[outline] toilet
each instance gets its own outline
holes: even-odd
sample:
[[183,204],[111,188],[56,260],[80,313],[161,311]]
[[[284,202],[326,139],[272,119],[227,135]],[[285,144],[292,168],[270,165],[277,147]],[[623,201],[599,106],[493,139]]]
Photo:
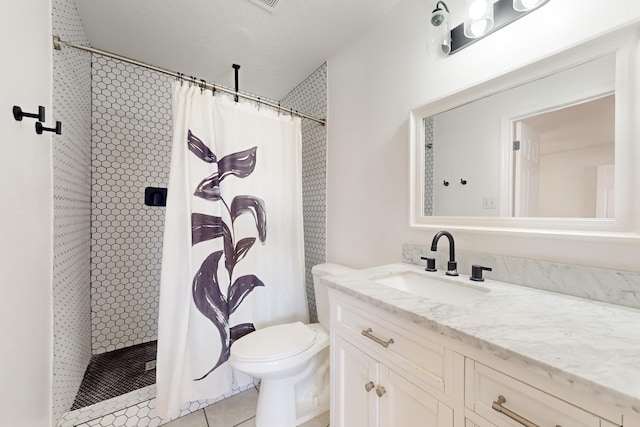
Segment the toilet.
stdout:
[[260,329],[237,340],[231,348],[230,361],[231,366],[236,369],[261,380],[256,413],[256,427],[295,427],[329,410],[329,314],[328,289],[319,282],[319,277],[346,273],[354,270],[337,264],[319,264],[312,268],[315,297],[319,323],[307,324],[297,322],[272,326]]

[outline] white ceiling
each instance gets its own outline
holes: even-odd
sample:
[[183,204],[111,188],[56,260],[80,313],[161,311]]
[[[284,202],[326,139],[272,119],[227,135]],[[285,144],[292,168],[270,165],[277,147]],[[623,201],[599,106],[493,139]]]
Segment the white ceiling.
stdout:
[[380,19],[401,0],[280,0],[272,10],[268,10],[248,0],[75,0],[88,37],[92,46],[211,82],[233,87],[234,81],[232,63],[240,64],[240,90],[279,100],[369,25]]

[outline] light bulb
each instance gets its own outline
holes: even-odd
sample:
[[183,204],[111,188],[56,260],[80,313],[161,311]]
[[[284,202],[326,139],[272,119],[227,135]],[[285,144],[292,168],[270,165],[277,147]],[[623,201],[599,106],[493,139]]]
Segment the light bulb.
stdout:
[[474,22],[470,24],[470,29],[472,35],[476,38],[480,36],[486,32],[487,30],[488,22],[485,20],[481,20],[477,21],[474,21]]
[[521,12],[523,12],[531,10],[536,8],[546,1],[544,0],[514,0],[513,2],[513,6],[514,10]]
[[486,1],[482,0],[475,0],[469,7],[469,17],[474,20],[482,18],[486,13],[487,9],[487,5]]
[[464,23],[464,35],[468,38],[474,39],[479,37],[491,30],[494,23],[494,6],[492,0],[467,0],[467,5],[468,17]]

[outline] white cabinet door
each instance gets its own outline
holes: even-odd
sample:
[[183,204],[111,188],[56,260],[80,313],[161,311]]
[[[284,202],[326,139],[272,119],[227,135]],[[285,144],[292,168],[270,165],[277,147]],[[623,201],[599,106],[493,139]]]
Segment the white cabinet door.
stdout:
[[376,388],[376,395],[380,397],[380,427],[453,427],[453,411],[433,397],[398,374],[385,366],[380,366],[380,379],[379,384]]
[[378,384],[378,363],[363,352],[350,344],[340,336],[336,336],[332,351],[334,355],[331,366],[334,371],[332,375],[333,382],[332,386],[333,400],[331,415],[331,427],[378,427],[377,417],[379,400],[376,394],[375,388]]
[[375,360],[337,334],[333,350],[334,358],[332,362],[333,376],[333,401],[331,417],[331,427],[453,427],[453,411],[448,407],[391,369]]

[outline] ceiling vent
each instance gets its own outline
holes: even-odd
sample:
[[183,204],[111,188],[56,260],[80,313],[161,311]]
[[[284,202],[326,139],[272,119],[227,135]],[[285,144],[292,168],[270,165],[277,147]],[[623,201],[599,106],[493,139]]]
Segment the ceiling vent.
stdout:
[[277,4],[279,0],[248,0],[255,4],[269,11],[273,12],[273,10]]

